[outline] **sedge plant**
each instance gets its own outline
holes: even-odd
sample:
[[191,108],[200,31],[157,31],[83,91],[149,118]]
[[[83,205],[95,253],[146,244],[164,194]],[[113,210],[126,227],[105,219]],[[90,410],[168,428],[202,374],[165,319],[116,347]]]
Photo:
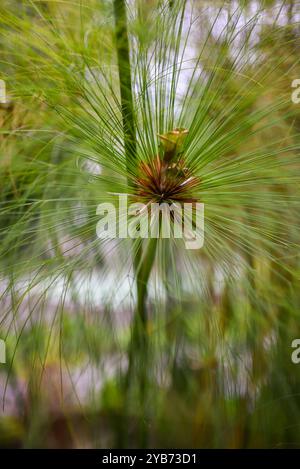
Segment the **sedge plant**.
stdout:
[[[23,105],[32,116],[23,116],[19,125],[8,115],[1,135],[3,176],[1,199],[1,266],[3,313],[1,324],[12,345],[4,396],[14,369],[19,346],[30,323],[47,321],[45,346],[33,353],[33,369],[38,372],[37,387],[41,382],[52,347],[58,350],[61,377],[64,361],[64,337],[73,305],[86,312],[81,327],[88,330],[89,312],[101,307],[101,354],[106,357],[116,350],[122,355],[115,373],[121,378],[119,391],[106,387],[113,396],[116,391],[117,446],[126,446],[137,420],[136,442],[146,447],[153,437],[149,423],[159,412],[162,399],[168,401],[168,380],[184,388],[184,361],[189,347],[184,343],[189,336],[192,345],[198,344],[203,356],[210,356],[199,379],[203,399],[212,399],[208,381],[214,380],[211,388],[220,390],[227,408],[226,394],[240,395],[227,381],[237,382],[228,369],[239,370],[239,354],[231,351],[240,345],[263,355],[266,332],[265,325],[272,289],[265,281],[290,290],[295,266],[290,263],[299,246],[297,227],[299,215],[299,148],[298,109],[291,104],[289,81],[299,69],[299,61],[292,52],[296,39],[289,34],[283,34],[278,25],[284,5],[278,5],[271,16],[267,4],[259,1],[254,12],[247,15],[247,2],[220,2],[176,1],[128,2],[124,0],[77,2],[67,5],[51,2],[28,1],[1,6],[1,31],[5,47],[1,55],[1,69],[13,102],[21,114]],[[134,239],[99,239],[96,234],[98,203],[112,203],[117,208],[120,193],[136,204],[205,204],[205,236],[203,249],[187,250],[183,239],[141,238],[137,222]],[[270,37],[263,28],[264,21],[287,49],[285,55],[268,53]],[[264,383],[264,370],[260,370],[250,383],[257,393]],[[201,412],[196,411],[198,427],[206,416],[202,400]],[[167,407],[164,403],[162,414],[166,419]],[[103,401],[111,403],[105,391]]]

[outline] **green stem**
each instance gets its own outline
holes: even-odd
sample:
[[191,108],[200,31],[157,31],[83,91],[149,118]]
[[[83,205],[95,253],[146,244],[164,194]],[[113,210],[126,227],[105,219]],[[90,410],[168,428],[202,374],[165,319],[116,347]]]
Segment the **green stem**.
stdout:
[[148,330],[147,325],[148,321],[146,304],[148,289],[148,282],[155,258],[157,242],[157,239],[150,239],[145,253],[145,257],[137,268],[136,274],[137,276],[137,302],[132,333],[132,338],[129,350],[129,363],[126,388],[129,389],[129,383],[135,370],[137,374],[139,382],[139,399],[141,406],[141,416],[139,428],[139,444],[142,448],[147,447],[148,436],[147,415],[147,397],[149,366],[150,366],[149,353]]
[[[155,257],[156,245],[157,240],[150,240],[144,258],[143,256],[142,243],[136,253],[134,259],[134,267],[137,285],[137,304],[134,319],[132,335],[129,350],[129,363],[128,370],[125,382],[125,406],[127,406],[129,388],[134,369],[138,374],[140,392],[142,407],[141,426],[140,430],[141,440],[141,446],[146,446],[147,442],[147,432],[144,415],[145,411],[144,405],[146,396],[146,391],[148,356],[147,323],[147,311],[146,307],[147,291],[148,282]],[[114,11],[116,35],[116,44],[118,63],[120,87],[122,118],[124,137],[124,143],[128,174],[131,175],[133,168],[131,163],[136,163],[136,141],[131,74],[130,59],[125,0],[114,0]],[[119,444],[124,446],[124,436],[128,426],[126,414],[125,417],[125,428],[121,429],[121,434]],[[125,415],[127,411],[125,408]]]
[[116,30],[116,44],[118,64],[121,101],[122,119],[123,123],[124,139],[125,152],[127,164],[127,168],[131,173],[130,162],[136,158],[136,143],[134,119],[133,102],[131,72],[130,61],[129,44],[127,26],[126,7],[125,0],[114,0],[115,32]]

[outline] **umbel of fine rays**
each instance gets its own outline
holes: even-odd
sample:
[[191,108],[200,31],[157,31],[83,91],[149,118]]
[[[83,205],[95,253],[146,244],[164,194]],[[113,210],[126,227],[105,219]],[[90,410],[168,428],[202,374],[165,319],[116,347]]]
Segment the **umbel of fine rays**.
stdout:
[[[40,251],[44,250],[48,269],[56,271],[59,263],[63,271],[98,267],[94,252],[104,250],[106,244],[94,236],[98,219],[95,209],[100,200],[112,201],[111,194],[128,193],[130,201],[148,205],[152,203],[175,205],[181,208],[186,204],[205,203],[205,245],[198,257],[193,254],[193,263],[203,257],[213,265],[223,265],[230,275],[235,256],[246,259],[259,253],[275,265],[276,259],[282,256],[297,223],[296,200],[289,187],[299,181],[297,154],[299,145],[288,128],[295,107],[287,113],[290,96],[263,97],[277,72],[276,56],[269,61],[252,46],[251,34],[255,35],[263,16],[258,12],[240,27],[243,10],[238,7],[224,28],[213,26],[226,10],[226,4],[217,8],[209,30],[199,29],[196,9],[192,12],[185,2],[177,1],[170,10],[168,2],[162,2],[152,11],[151,34],[143,39],[139,35],[146,30],[143,17],[136,15],[135,2],[127,2],[129,24],[133,17],[142,27],[129,29],[129,41],[133,46],[130,51],[135,135],[137,150],[128,155],[124,146],[119,84],[113,67],[102,67],[99,58],[101,39],[80,52],[80,38],[62,34],[66,25],[45,23],[45,32],[39,30],[39,43],[30,25],[30,18],[4,16],[3,23],[8,41],[7,46],[13,57],[16,44],[25,63],[18,66],[15,87],[23,96],[42,95],[63,118],[59,122],[68,124],[62,129],[70,139],[71,146],[55,160],[42,164],[38,157],[24,167],[30,183],[24,190],[24,198],[11,202],[12,218],[19,206],[24,216],[8,233],[2,248],[3,256],[7,256],[7,249],[21,245],[27,237],[36,256],[25,259],[32,270],[40,265]],[[67,237],[80,247],[71,259],[62,238]],[[102,173],[91,177],[88,166],[90,162],[100,165]],[[75,223],[79,203],[85,213],[86,223]],[[86,171],[78,170],[74,156],[85,162]],[[11,261],[15,270],[26,269],[25,263]],[[47,252],[49,243],[59,246],[55,254]],[[162,151],[157,150],[157,133],[161,141]],[[38,143],[37,134],[32,134],[32,143]],[[177,249],[180,243],[164,243]],[[194,44],[194,31],[201,44]],[[126,243],[118,243],[120,250],[125,249]],[[206,13],[200,9],[199,20]],[[189,47],[195,56],[190,60]],[[122,77],[128,71],[124,65]],[[16,36],[14,29],[23,32]],[[188,257],[185,250],[179,255]],[[87,179],[92,180],[96,184],[88,184]],[[200,270],[198,262],[196,279]],[[29,67],[29,59],[35,65]],[[177,250],[173,257],[179,258]]]

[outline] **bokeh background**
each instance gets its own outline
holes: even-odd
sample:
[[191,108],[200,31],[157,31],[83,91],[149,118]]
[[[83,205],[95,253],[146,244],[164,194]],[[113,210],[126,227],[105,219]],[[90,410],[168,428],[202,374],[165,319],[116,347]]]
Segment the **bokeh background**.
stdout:
[[[182,29],[188,31],[191,8],[197,20],[197,27],[192,30],[185,54],[186,61],[200,54],[203,74],[222,84],[222,92],[212,99],[208,111],[211,118],[222,112],[245,87],[245,74],[263,87],[263,92],[252,95],[243,111],[232,110],[232,119],[241,124],[252,107],[265,118],[265,131],[257,134],[247,127],[244,136],[230,142],[230,158],[239,157],[246,150],[261,148],[264,152],[268,143],[276,142],[276,149],[288,148],[281,158],[288,158],[291,171],[274,187],[290,211],[291,224],[280,228],[285,241],[275,255],[272,244],[266,257],[259,248],[262,234],[252,238],[253,248],[248,250],[247,269],[237,267],[239,252],[229,268],[236,271],[233,279],[204,249],[194,255],[202,272],[190,268],[193,286],[185,274],[181,285],[174,285],[171,266],[167,286],[155,267],[149,281],[147,334],[151,345],[151,359],[146,364],[149,374],[142,394],[133,376],[129,395],[124,391],[135,300],[135,284],[128,257],[129,243],[124,249],[98,243],[95,230],[95,209],[99,200],[98,175],[103,174],[111,185],[112,176],[95,156],[102,148],[96,137],[98,129],[90,114],[83,112],[81,98],[76,100],[76,72],[79,62],[95,97],[99,83],[104,90],[108,83],[96,73],[98,65],[105,69],[110,81],[116,80],[116,61],[112,4],[111,0],[78,2],[2,0],[0,10],[0,77],[6,80],[8,101],[0,106],[0,336],[6,343],[6,364],[0,364],[0,446],[13,448],[28,447],[64,448],[123,447],[275,448],[300,446],[300,366],[291,362],[292,340],[300,338],[299,179],[300,104],[292,102],[292,81],[300,77],[300,5],[297,0],[206,1],[188,2]],[[128,16],[130,34],[151,41],[153,13],[160,2],[156,0],[129,2],[129,11],[138,2],[144,23],[139,23],[132,14]],[[178,103],[191,77],[188,67],[180,76]],[[227,43],[220,33],[227,26],[241,32]],[[282,98],[284,104],[264,117],[263,110]],[[257,216],[256,223],[257,233],[271,229]],[[221,55],[228,68],[213,66],[215,57]],[[270,206],[274,223],[280,223],[281,212]],[[95,98],[95,113],[102,103]],[[84,128],[86,137],[81,136],[78,127]],[[110,119],[105,107],[103,119]]]

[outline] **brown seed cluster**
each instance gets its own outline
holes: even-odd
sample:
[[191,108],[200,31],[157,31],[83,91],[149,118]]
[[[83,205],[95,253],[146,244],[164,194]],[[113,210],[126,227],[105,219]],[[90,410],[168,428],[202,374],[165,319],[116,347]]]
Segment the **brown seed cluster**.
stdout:
[[136,179],[136,185],[137,195],[147,202],[170,203],[177,202],[181,204],[187,202],[192,203],[197,201],[193,196],[193,190],[200,184],[200,178],[193,175],[185,163],[185,159],[181,152],[183,141],[187,133],[187,129],[175,129],[160,137],[161,141],[163,145],[164,153],[162,158],[158,155],[148,162],[141,162],[138,175]]

